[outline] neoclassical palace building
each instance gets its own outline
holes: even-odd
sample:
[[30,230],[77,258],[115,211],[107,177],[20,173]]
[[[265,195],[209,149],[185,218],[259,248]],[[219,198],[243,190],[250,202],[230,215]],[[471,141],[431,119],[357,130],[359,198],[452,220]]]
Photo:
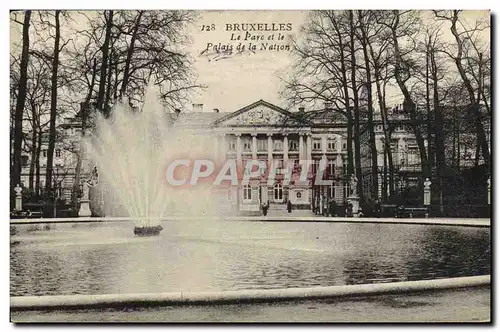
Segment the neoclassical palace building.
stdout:
[[[277,163],[278,169],[273,183],[269,183],[267,178],[253,179],[249,183],[229,188],[223,196],[225,204],[239,211],[257,211],[262,202],[267,202],[276,208],[281,207],[289,200],[295,209],[310,209],[318,196],[326,196],[340,203],[350,195],[350,183],[347,171],[347,128],[345,119],[341,114],[326,107],[318,110],[307,110],[300,108],[293,110],[285,110],[262,99],[233,112],[205,111],[202,104],[193,104],[193,110],[168,113],[168,118],[176,128],[208,135],[213,141],[214,152],[222,159],[234,159],[241,163],[252,159]],[[61,126],[66,132],[65,138],[57,144],[55,156],[55,173],[59,197],[70,200],[75,174],[76,156],[74,147],[80,136],[81,120],[78,115],[67,119]],[[406,171],[418,177],[419,167],[418,149],[413,136],[408,127],[408,117],[395,108],[389,115],[391,123],[396,124],[392,135],[391,146],[395,166],[400,171]],[[299,173],[301,169],[298,160],[313,160],[307,182],[284,181],[284,168],[294,162],[293,172]],[[384,163],[382,122],[379,114],[375,114],[375,130],[379,169]],[[365,194],[370,195],[370,157],[362,153],[362,179]],[[330,185],[317,184],[312,180],[321,160],[326,167],[324,178],[332,181]],[[42,167],[40,179],[44,179],[45,154],[42,150],[40,162]],[[27,187],[29,162],[24,167],[22,180]],[[380,194],[382,190],[382,181],[378,181]],[[382,179],[382,171],[376,176]]]
[[[339,113],[327,108],[308,112],[303,108],[291,111],[278,107],[262,99],[231,113],[222,113],[217,110],[210,112],[202,112],[202,105],[192,105],[199,111],[189,112],[178,111],[170,116],[175,127],[205,133],[210,133],[213,140],[216,153],[224,159],[233,159],[244,164],[249,160],[259,160],[269,165],[273,162],[278,165],[277,175],[271,185],[266,176],[229,189],[225,196],[227,204],[240,211],[258,211],[261,202],[268,202],[272,206],[282,205],[289,200],[294,209],[310,209],[319,196],[331,198],[341,204],[350,194],[350,181],[347,172],[347,129],[345,119]],[[391,145],[395,163],[399,169],[406,168],[410,172],[420,172],[418,149],[407,127],[408,118],[396,110],[390,114],[391,120],[399,123],[393,132]],[[285,168],[293,163],[293,172],[298,175],[301,171],[300,160],[311,160],[312,164],[308,176],[308,182],[285,181]],[[383,131],[380,118],[375,126],[377,151],[379,151],[378,164],[383,166]],[[366,194],[370,193],[370,158],[366,156],[361,160],[364,171],[363,178]],[[332,181],[329,185],[317,184],[314,180],[321,161],[325,167],[323,179]],[[378,191],[382,191],[381,180]],[[383,174],[376,174],[380,179]]]

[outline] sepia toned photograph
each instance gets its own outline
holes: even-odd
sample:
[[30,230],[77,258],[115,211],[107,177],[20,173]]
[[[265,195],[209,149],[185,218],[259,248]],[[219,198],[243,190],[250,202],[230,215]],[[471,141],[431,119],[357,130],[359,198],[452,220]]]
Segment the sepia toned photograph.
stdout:
[[9,11],[10,111],[10,219],[10,322],[17,325],[25,323],[465,323],[491,324],[492,112],[491,12],[487,10],[180,10],[122,10],[15,9]]

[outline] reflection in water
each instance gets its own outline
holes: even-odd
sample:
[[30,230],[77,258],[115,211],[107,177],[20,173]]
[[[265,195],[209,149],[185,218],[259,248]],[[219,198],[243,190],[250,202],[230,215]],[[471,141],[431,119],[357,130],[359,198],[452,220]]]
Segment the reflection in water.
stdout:
[[439,275],[434,277],[457,277],[465,275],[471,276],[476,275],[490,274],[491,255],[490,250],[490,233],[479,230],[473,231],[460,228],[451,229],[439,228],[431,228],[425,233],[425,237],[415,253],[408,262],[408,267],[412,280],[423,279],[427,279],[436,273],[435,270],[440,269]]
[[[345,265],[344,271],[346,284],[361,284],[365,283],[418,280],[490,274],[490,230],[468,228],[454,228],[442,226],[419,226],[419,228],[414,228],[412,233],[397,232],[393,231],[389,232],[392,237],[390,242],[381,242],[372,240],[381,236],[373,233],[373,238],[353,256],[347,256],[344,261]],[[399,250],[391,251],[394,246],[399,247]],[[379,243],[375,248],[374,243]]]
[[35,232],[16,235],[11,239],[21,242],[11,248],[11,294],[15,296],[26,295],[91,294],[144,292],[203,291],[239,289],[258,289],[292,287],[303,287],[386,282],[490,274],[490,229],[458,228],[439,226],[306,223],[233,223],[202,224],[193,222],[168,224],[168,231],[155,238],[137,238],[130,235],[130,225],[120,224],[80,225],[76,228],[68,226],[47,232]]

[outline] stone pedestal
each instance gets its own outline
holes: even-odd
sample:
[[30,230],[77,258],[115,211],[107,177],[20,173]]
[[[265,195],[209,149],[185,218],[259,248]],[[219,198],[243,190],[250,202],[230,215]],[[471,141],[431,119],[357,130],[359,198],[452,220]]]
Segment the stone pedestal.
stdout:
[[359,197],[355,196],[350,196],[346,199],[349,201],[347,202],[352,204],[352,208],[353,216],[355,217],[359,216],[360,209],[359,206]]
[[23,210],[22,203],[22,186],[21,188],[18,184],[14,189],[15,193],[15,211],[17,211],[19,212]]
[[78,215],[80,217],[89,217],[91,216],[90,203],[89,195],[90,187],[86,184],[84,184],[83,189],[82,197],[80,201],[80,209]]

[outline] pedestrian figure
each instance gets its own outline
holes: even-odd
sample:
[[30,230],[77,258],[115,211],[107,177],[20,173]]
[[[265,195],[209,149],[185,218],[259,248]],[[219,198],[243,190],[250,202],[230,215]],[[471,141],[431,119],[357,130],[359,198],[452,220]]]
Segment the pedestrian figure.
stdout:
[[372,217],[373,215],[373,207],[372,202],[370,198],[366,201],[362,210],[364,216],[368,217]]
[[289,213],[293,212],[292,211],[292,204],[290,200],[288,200],[287,205],[288,214]]
[[336,209],[337,209],[335,200],[332,198],[331,197],[329,209],[330,211],[330,215],[333,217],[337,216],[336,215]]
[[268,211],[269,207],[269,204],[265,202],[264,202],[261,207],[262,209],[263,215],[266,216],[267,216]]
[[348,203],[346,211],[346,216],[349,217],[353,217],[353,207],[352,203]]
[[340,213],[339,214],[340,217],[345,217],[346,215],[347,205],[347,201],[344,199],[341,206],[339,210]]
[[381,215],[381,205],[380,200],[377,199],[375,203],[374,209],[375,217],[379,218]]

